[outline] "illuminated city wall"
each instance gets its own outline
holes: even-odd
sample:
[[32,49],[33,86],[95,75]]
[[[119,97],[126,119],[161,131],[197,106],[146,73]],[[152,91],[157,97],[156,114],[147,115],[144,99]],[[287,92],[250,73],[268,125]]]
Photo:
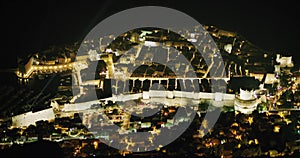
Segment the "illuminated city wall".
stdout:
[[47,109],[32,113],[34,112],[31,111],[23,114],[17,115],[12,117],[12,125],[16,127],[20,127],[32,125],[35,125],[35,122],[41,120],[50,120],[55,119],[55,115],[52,108],[48,108],[50,109]]
[[[169,97],[168,96],[170,92],[171,92],[175,98],[181,98],[200,99],[204,99],[220,101],[232,101],[236,98],[234,94],[218,94],[216,98],[215,94],[216,95],[215,93],[207,93],[203,92],[197,93],[192,92],[172,91],[162,91],[156,90],[151,92],[146,92],[133,94],[129,94],[123,95],[124,94],[118,95],[114,95],[110,98],[102,99],[105,100],[112,100],[113,102],[120,101],[126,101],[133,100],[141,98],[146,99],[155,98],[164,99],[171,98]],[[89,109],[91,105],[95,104],[99,104],[99,100],[93,100],[95,101],[90,101],[81,103],[69,104],[65,104],[63,109],[62,110],[66,112],[69,111],[80,111],[84,110]],[[222,97],[220,100],[220,96]]]

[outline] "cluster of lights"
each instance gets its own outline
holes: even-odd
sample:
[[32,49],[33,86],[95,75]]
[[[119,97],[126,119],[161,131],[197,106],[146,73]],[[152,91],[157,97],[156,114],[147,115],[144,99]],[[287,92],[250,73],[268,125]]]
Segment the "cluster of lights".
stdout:
[[34,69],[37,70],[53,70],[67,68],[72,68],[73,67],[73,63],[69,63],[71,64],[60,65],[50,66],[34,66]]
[[34,71],[41,70],[60,70],[68,68],[66,69],[72,69],[74,64],[75,63],[68,63],[70,64],[59,65],[43,66],[38,66],[34,65],[24,74],[19,71],[16,72],[17,76],[21,78],[26,78],[30,77],[30,76]]

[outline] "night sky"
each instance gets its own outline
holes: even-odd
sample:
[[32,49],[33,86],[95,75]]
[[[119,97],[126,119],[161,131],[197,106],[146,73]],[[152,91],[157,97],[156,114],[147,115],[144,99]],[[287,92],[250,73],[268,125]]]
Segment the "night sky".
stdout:
[[150,0],[146,1],[142,0],[100,0],[87,2],[85,1],[50,1],[46,2],[36,1],[22,1],[9,0],[0,2],[1,32],[2,43],[1,45],[0,68],[15,67],[17,60],[17,56],[23,56],[27,54],[37,52],[46,49],[51,45],[72,43],[76,41],[81,41],[90,30],[98,23],[105,18],[113,14],[126,9],[139,6],[152,5],[163,6],[173,8],[183,12],[193,17],[202,24],[214,25],[221,28],[237,32],[259,47],[268,51],[277,51],[283,53],[296,55],[295,58],[299,58],[300,50],[299,45],[300,29],[298,26],[300,6],[293,2],[278,2],[270,1],[269,3],[256,1],[236,1],[226,2],[222,1],[218,2],[209,0],[203,1],[202,0],[192,1],[185,0],[181,1],[171,1],[162,0],[158,1]]

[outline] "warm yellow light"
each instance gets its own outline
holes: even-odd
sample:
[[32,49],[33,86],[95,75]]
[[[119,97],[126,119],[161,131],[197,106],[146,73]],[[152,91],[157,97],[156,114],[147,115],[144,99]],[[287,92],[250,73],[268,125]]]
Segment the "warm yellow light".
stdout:
[[234,123],[231,125],[232,127],[235,126],[239,126],[238,123],[234,122],[236,123]]
[[285,121],[287,125],[293,122],[289,119],[285,118],[284,121]]
[[251,145],[252,143],[256,143],[252,140],[249,140],[248,144]]
[[98,143],[99,142],[95,141],[93,143],[95,149],[98,149]]
[[208,120],[204,119],[202,122],[202,126],[206,129],[208,128]]
[[279,133],[280,130],[280,126],[274,126],[274,127],[273,131],[277,133]]
[[235,135],[237,134],[237,131],[232,129],[231,132],[234,136]]
[[251,125],[253,122],[253,117],[249,117],[248,119],[248,123]]
[[204,137],[205,133],[204,134],[204,130],[198,130],[199,136],[200,138]]
[[237,111],[235,111],[235,115],[238,115],[240,113]]
[[254,141],[256,145],[259,144],[259,143],[257,139],[254,139]]
[[239,140],[242,140],[242,135],[237,135],[235,138]]
[[283,112],[279,112],[278,115],[282,118],[286,117],[285,116]]

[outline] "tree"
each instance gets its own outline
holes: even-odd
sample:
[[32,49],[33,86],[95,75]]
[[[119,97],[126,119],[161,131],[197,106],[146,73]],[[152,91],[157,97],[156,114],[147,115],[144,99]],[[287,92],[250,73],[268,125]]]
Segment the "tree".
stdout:
[[199,104],[199,109],[202,111],[206,111],[208,108],[210,104],[206,101],[204,102]]
[[257,110],[260,111],[266,111],[268,108],[268,103],[260,103],[259,105],[258,103]]

